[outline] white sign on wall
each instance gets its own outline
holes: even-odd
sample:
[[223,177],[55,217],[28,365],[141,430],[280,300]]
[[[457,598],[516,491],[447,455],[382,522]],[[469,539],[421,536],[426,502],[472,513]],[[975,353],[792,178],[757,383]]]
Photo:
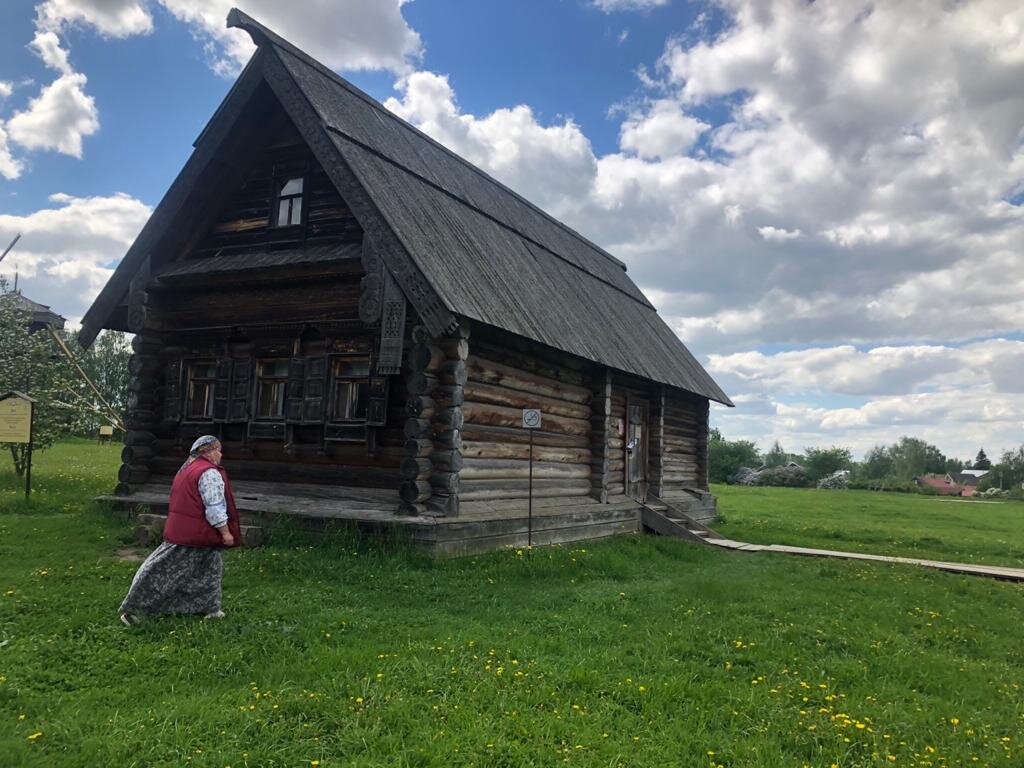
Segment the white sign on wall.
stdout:
[[540,429],[542,424],[542,414],[540,409],[523,409],[522,414],[522,426],[526,429]]

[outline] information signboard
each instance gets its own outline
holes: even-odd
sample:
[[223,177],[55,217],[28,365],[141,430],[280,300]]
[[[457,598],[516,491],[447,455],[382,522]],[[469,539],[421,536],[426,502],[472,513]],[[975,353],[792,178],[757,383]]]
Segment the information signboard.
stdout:
[[0,443],[31,443],[32,414],[33,401],[20,393],[10,392],[0,397]]

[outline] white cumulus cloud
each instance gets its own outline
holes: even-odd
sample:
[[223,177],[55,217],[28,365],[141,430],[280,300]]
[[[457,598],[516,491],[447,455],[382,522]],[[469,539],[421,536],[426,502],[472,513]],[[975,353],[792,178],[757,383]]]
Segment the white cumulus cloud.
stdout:
[[38,26],[44,29],[57,30],[68,24],[81,24],[91,26],[104,35],[110,37],[124,37],[152,32],[153,27],[152,18],[144,2],[136,0],[47,0],[36,7]]
[[19,231],[23,237],[2,264],[2,271],[9,279],[18,271],[20,286],[29,297],[50,305],[56,312],[70,319],[79,319],[112,274],[114,265],[120,260],[150,215],[150,207],[125,193],[108,196],[78,197],[55,193],[50,197],[51,205],[24,216],[0,214],[0,238],[6,245]]
[[402,73],[411,71],[411,63],[422,55],[423,48],[421,38],[406,22],[401,13],[405,0],[306,0],[300,7],[275,0],[158,0],[171,14],[190,25],[208,43],[214,66],[221,74],[232,75],[238,72],[252,54],[254,47],[245,31],[225,29],[226,14],[235,6],[335,70],[378,69]]
[[82,138],[96,132],[99,128],[98,112],[93,98],[85,93],[86,76],[80,73],[63,74],[56,80],[43,88],[39,95],[31,100],[27,109],[15,113],[7,124],[11,139],[27,149],[44,149],[53,150],[79,158],[82,156]]

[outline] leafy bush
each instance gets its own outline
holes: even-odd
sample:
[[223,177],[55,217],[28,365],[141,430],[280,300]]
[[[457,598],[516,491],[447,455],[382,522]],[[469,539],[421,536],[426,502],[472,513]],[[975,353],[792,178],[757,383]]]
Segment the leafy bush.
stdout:
[[849,472],[846,470],[840,470],[820,479],[817,484],[817,488],[831,490],[846,490],[849,486]]

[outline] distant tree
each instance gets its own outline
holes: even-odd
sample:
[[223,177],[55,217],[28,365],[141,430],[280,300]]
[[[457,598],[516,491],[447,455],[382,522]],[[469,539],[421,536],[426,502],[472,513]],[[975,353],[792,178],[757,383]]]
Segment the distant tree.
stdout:
[[860,466],[860,475],[866,479],[877,480],[893,475],[895,464],[889,447],[878,445],[870,449],[865,456],[864,462]]
[[984,449],[982,447],[975,458],[973,468],[981,470],[988,470],[992,468],[992,464],[985,453]]
[[776,440],[770,450],[763,455],[763,463],[765,467],[770,468],[780,467],[786,465],[789,460],[789,456],[783,448],[778,440]]
[[[80,364],[106,401],[120,417],[122,424],[126,416],[130,377],[129,364],[132,354],[131,345],[124,333],[115,331],[103,331],[89,348],[83,351],[77,343],[67,345],[74,351]],[[111,416],[83,379],[78,377],[75,388],[76,397],[87,406],[88,414],[85,418],[85,434],[93,435],[101,424],[111,424]]]
[[829,448],[808,448],[805,453],[804,466],[811,481],[815,482],[829,475],[841,470],[847,470],[851,468],[853,463],[851,450],[843,447],[833,446]]
[[967,463],[960,459],[952,458],[947,458],[945,468],[945,472],[949,474],[955,474],[960,472],[967,467]]
[[757,467],[760,463],[760,459],[755,443],[744,440],[729,441],[724,439],[718,429],[712,429],[709,436],[709,481],[719,483],[724,482],[742,466]]
[[938,448],[920,439],[904,436],[888,450],[893,461],[893,469],[892,474],[904,480],[909,480],[916,476],[945,472],[946,458]]
[[987,481],[987,485],[1019,490],[1024,482],[1024,444],[1017,448],[1006,451],[1002,454],[999,461],[982,480]]
[[[33,450],[43,450],[59,439],[77,432],[84,410],[68,403],[68,394],[74,382],[70,368],[56,350],[50,334],[44,331],[29,333],[30,315],[19,306],[15,299],[16,294],[6,292],[6,283],[0,278],[0,393],[12,390],[22,392],[35,400],[33,422]],[[16,475],[21,476],[27,466],[27,444],[6,443],[1,445],[10,453]]]

